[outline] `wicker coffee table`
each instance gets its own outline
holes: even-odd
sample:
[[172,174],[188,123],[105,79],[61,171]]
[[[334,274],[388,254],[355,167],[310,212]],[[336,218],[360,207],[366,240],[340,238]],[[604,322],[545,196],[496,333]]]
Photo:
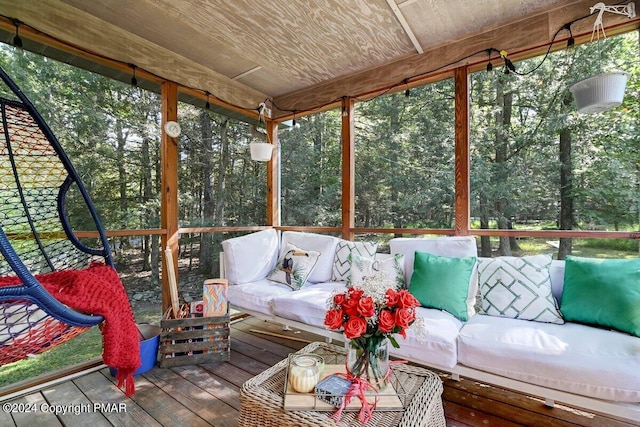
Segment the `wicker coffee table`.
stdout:
[[[302,410],[288,411],[284,409],[285,379],[288,362],[287,358],[244,383],[241,393],[241,407],[238,425],[242,427],[301,426],[336,426],[335,421],[330,418],[334,411],[324,411]],[[446,426],[441,397],[443,390],[441,379],[435,374],[425,369],[405,364],[392,364],[392,382],[400,385],[401,390],[397,389],[403,408],[397,411],[375,410],[373,418],[366,424],[370,426],[430,426]],[[345,350],[341,347],[316,341],[296,353],[313,353],[322,355],[327,363],[344,363]],[[358,418],[358,412],[344,411],[339,426],[361,426]]]

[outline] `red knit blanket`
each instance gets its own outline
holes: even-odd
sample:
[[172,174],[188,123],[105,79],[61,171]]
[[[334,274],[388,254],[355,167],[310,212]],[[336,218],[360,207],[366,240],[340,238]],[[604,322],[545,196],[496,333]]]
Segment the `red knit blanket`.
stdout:
[[[46,290],[62,303],[79,312],[103,316],[104,320],[100,326],[103,337],[103,361],[107,365],[117,369],[118,387],[124,387],[127,397],[135,392],[133,374],[140,365],[139,335],[127,294],[117,273],[113,268],[100,264],[92,264],[89,268],[82,270],[70,270],[43,274],[35,276]],[[0,286],[7,286],[22,283],[18,277],[1,277]]]

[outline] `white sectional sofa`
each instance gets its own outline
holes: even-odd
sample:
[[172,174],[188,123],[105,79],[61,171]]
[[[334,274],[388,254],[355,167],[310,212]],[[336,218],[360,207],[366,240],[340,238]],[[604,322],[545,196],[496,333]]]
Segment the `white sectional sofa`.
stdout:
[[[556,401],[636,421],[640,420],[640,338],[630,334],[574,322],[548,323],[558,317],[558,322],[563,322],[559,312],[550,307],[541,321],[512,318],[507,311],[502,315],[474,314],[473,301],[477,309],[487,303],[493,291],[486,276],[491,259],[478,258],[470,279],[467,301],[469,316],[462,319],[443,309],[420,307],[417,312],[424,320],[428,333],[426,340],[409,331],[407,339],[397,338],[401,348],[392,350],[393,355],[450,373],[455,380],[462,376],[541,397],[549,407]],[[269,229],[224,241],[221,261],[225,276],[229,281],[228,298],[232,306],[246,313],[342,341],[342,335],[326,328],[323,324],[328,301],[335,289],[345,289],[345,272],[350,267],[344,254],[363,249],[362,243],[354,250],[354,243],[325,235],[286,231],[282,233]],[[476,240],[472,237],[439,237],[435,238],[394,238],[389,243],[391,255],[383,259],[402,260],[406,285],[412,284],[415,251],[453,259],[477,256]],[[318,257],[309,275],[299,289],[268,279],[284,250],[293,247],[304,249],[307,258]],[[559,307],[563,292],[565,262],[553,260],[549,269],[552,295],[546,298]],[[482,280],[482,292],[477,291],[479,276]],[[520,295],[512,301],[528,300],[526,296]],[[519,272],[527,275],[528,265]]]

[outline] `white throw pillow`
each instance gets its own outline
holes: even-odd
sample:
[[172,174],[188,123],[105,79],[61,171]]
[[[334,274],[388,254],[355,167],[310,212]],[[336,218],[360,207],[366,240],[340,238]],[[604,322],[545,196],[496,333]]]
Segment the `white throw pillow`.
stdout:
[[290,243],[287,243],[274,269],[268,277],[271,280],[285,284],[295,290],[300,289],[305,283],[312,272],[317,262],[320,253],[316,251],[306,251]]
[[351,274],[352,259],[349,257],[354,254],[364,257],[373,258],[376,253],[378,244],[375,242],[355,242],[344,240],[340,240],[337,245],[333,263],[332,280],[337,281],[348,282]]
[[229,284],[233,285],[252,282],[266,278],[269,273],[273,270],[278,257],[278,249],[279,241],[278,232],[274,229],[268,229],[229,239],[222,241],[225,272],[225,277],[229,280]]
[[348,287],[360,281],[365,277],[371,276],[378,272],[382,272],[392,281],[397,284],[398,289],[406,289],[404,269],[404,256],[400,254],[393,255],[389,254],[375,254],[375,258],[365,257],[354,253],[350,255],[351,261],[351,274],[350,278],[347,282]]
[[483,312],[487,315],[542,322],[562,324],[564,321],[551,291],[551,280],[549,271],[552,261],[551,255],[533,255],[535,256],[515,257],[480,258],[478,270]]

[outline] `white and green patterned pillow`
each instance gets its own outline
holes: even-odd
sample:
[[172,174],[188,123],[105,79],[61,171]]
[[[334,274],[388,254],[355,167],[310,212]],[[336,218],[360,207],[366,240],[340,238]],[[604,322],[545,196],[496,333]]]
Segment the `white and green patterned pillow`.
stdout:
[[347,283],[349,285],[356,283],[366,277],[371,276],[378,272],[384,272],[390,280],[397,284],[397,289],[406,289],[404,269],[404,254],[398,254],[393,255],[389,254],[381,254],[377,253],[374,258],[368,257],[363,257],[356,254],[351,254],[350,257],[352,262],[351,271],[351,275]]
[[332,271],[332,280],[339,281],[348,282],[351,274],[351,261],[350,254],[356,254],[365,257],[373,258],[376,253],[378,244],[374,242],[354,242],[345,240],[341,240],[337,244]]
[[493,316],[560,324],[565,323],[551,291],[551,280],[549,271],[553,258],[549,255],[535,255],[533,256],[517,257],[479,258],[478,274],[483,313]]
[[305,283],[316,264],[320,253],[316,251],[307,251],[287,242],[285,249],[282,253],[275,267],[269,275],[268,279],[285,284],[295,290],[300,289]]

